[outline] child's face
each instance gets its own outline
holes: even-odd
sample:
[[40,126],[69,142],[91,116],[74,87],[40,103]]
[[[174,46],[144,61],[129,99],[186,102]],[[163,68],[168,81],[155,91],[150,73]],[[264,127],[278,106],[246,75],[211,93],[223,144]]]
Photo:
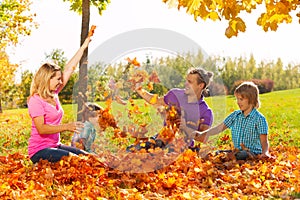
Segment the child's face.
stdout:
[[100,115],[96,114],[95,117],[89,117],[89,121],[94,125],[98,124],[99,116]]
[[253,105],[251,104],[249,104],[249,100],[246,98],[242,97],[242,95],[238,94],[235,95],[237,103],[241,111],[244,112],[245,115],[250,113],[253,108]]

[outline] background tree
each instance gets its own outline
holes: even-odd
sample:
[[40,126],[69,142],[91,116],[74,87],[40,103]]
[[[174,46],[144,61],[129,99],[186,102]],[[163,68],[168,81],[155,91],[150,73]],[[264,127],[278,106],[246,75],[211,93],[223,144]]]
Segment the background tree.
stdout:
[[10,96],[9,94],[10,92],[14,86],[14,74],[17,68],[17,65],[14,65],[9,62],[9,60],[8,56],[4,51],[0,51],[0,78],[1,76],[0,85],[0,113],[2,113],[2,101],[5,100],[5,102],[8,102]]
[[[262,12],[260,16],[257,20],[257,25],[261,26],[264,31],[272,30],[273,31],[277,31],[278,25],[284,22],[287,23],[292,23],[292,14],[299,18],[299,24],[300,22],[300,14],[299,10],[300,2],[299,0],[267,0],[269,1],[255,0],[250,1],[248,0],[231,0],[227,1],[213,0],[206,0],[202,1],[198,0],[162,0],[163,2],[168,4],[171,7],[177,7],[178,9],[185,8],[187,13],[194,16],[194,20],[197,21],[199,17],[204,20],[209,19],[214,21],[219,20],[224,20],[228,21],[228,26],[226,29],[225,34],[229,39],[233,36],[237,36],[239,32],[245,32],[246,28],[246,25],[244,21],[239,15],[244,12],[250,13],[260,5],[265,7],[265,12]],[[297,11],[298,8],[298,13],[293,11]]]
[[19,96],[18,95],[19,100],[17,102],[18,106],[21,107],[27,107],[27,98],[29,97],[30,93],[30,88],[33,76],[33,73],[28,70],[25,70],[21,75],[21,83],[18,85],[17,85]]
[[31,1],[29,0],[21,0],[23,1],[15,0],[4,0],[0,2],[0,31],[1,29],[0,36],[0,51],[4,51],[7,46],[12,44],[15,45],[18,43],[20,36],[30,36],[32,28],[37,28],[38,24],[34,22],[35,14],[30,13],[30,9]]
[[0,2],[0,56],[0,78],[1,76],[0,85],[0,114],[2,111],[2,104],[1,104],[4,99],[7,101],[9,96],[11,97],[12,90],[14,86],[14,74],[18,66],[10,63],[9,58],[5,51],[8,45],[17,45],[20,36],[26,36],[30,35],[33,28],[37,28],[37,25],[34,21],[35,14],[30,13],[30,7],[31,1],[29,0],[17,1],[19,0],[4,0]]
[[62,68],[63,71],[65,64],[66,66],[67,59],[68,58],[64,56],[64,54],[65,52],[61,49],[54,49],[49,53],[45,53],[45,56],[46,60],[50,60],[49,61],[54,63]]
[[[82,15],[81,38],[80,46],[84,41],[85,39],[88,35],[89,30],[90,12],[90,5],[91,5],[95,6],[98,10],[99,14],[102,15],[102,11],[106,9],[107,6],[110,2],[110,0],[64,0],[62,1],[67,1],[71,3],[70,9]],[[78,95],[78,111],[82,110],[82,107],[83,103],[87,101],[87,95],[86,97],[87,89],[87,74],[87,66],[88,48],[86,48],[82,57],[79,64],[79,89],[78,93],[82,95]],[[81,120],[81,115],[79,112],[77,115],[77,120]]]

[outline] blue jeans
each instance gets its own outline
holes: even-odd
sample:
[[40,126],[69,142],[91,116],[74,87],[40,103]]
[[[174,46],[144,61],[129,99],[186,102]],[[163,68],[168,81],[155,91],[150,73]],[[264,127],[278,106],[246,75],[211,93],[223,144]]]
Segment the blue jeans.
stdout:
[[56,162],[60,160],[63,156],[69,156],[71,152],[72,153],[77,155],[81,154],[85,155],[87,153],[77,148],[61,144],[58,147],[54,148],[46,148],[37,152],[30,158],[33,163],[37,163],[38,162],[42,159],[43,160],[47,160],[50,162]]

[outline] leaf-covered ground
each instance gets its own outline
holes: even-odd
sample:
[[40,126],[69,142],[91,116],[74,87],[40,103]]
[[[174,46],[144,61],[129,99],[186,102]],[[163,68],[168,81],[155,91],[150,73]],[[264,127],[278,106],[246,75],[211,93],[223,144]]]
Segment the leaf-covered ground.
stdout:
[[[149,162],[152,154],[142,153],[129,161],[118,164],[112,161],[108,168],[99,161],[107,160],[90,156],[86,157],[69,157],[60,162],[53,164],[44,161],[34,165],[27,156],[27,143],[30,133],[31,122],[27,109],[8,110],[0,115],[0,199],[142,199],[282,199],[300,199],[300,164],[299,127],[299,89],[291,91],[280,91],[262,95],[263,106],[261,109],[268,119],[270,130],[269,138],[271,149],[271,154],[277,158],[273,160],[261,160],[235,161],[232,155],[221,154],[216,157],[213,153],[215,149],[211,149],[210,154],[203,158],[188,149],[174,159],[169,159],[175,155],[162,154],[161,157],[157,156],[153,162]],[[229,139],[220,136],[214,146],[218,149],[230,149]],[[130,173],[115,170],[120,166],[124,169],[145,168],[146,173]],[[71,109],[72,105],[64,105],[65,114],[64,122],[72,121]],[[167,160],[172,162],[163,168],[159,167],[154,171],[146,170],[150,163],[152,169]],[[70,141],[71,133],[63,133],[62,137],[63,143]],[[232,98],[228,97],[227,109],[230,111],[235,103]],[[201,148],[204,152],[206,148]],[[126,153],[121,156],[126,157]]]
[[[277,157],[275,160],[260,160],[236,161],[232,155],[228,154],[218,154],[220,155],[209,154],[204,158],[199,157],[195,152],[187,150],[181,154],[175,162],[161,169],[146,173],[131,173],[118,171],[108,167],[100,162],[95,156],[67,157],[61,161],[53,164],[43,161],[37,164],[33,164],[29,161],[28,157],[18,153],[0,157],[0,198],[3,199],[275,199],[294,199],[300,196],[300,149],[295,147],[279,146],[272,149],[271,154]],[[128,166],[137,165],[133,163],[128,163]],[[140,158],[141,163],[145,161]]]

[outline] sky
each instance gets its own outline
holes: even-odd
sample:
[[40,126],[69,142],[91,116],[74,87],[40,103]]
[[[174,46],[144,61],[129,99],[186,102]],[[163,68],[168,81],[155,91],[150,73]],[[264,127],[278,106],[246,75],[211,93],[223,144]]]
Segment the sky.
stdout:
[[[209,56],[240,57],[248,57],[252,54],[257,61],[275,61],[280,57],[285,64],[290,63],[300,63],[300,57],[298,51],[300,44],[299,36],[300,34],[300,26],[296,18],[292,24],[281,24],[276,32],[264,32],[260,26],[256,25],[256,21],[260,14],[259,10],[251,14],[243,15],[242,16],[246,23],[247,28],[245,33],[239,33],[238,37],[228,38],[224,35],[227,25],[226,21],[218,22],[214,22],[210,20],[204,21],[200,18],[197,23],[192,16],[187,14],[184,10],[179,11],[175,8],[171,8],[160,0],[111,0],[111,2],[101,16],[100,16],[95,8],[91,8],[91,15],[90,24],[98,26],[89,47],[89,53],[94,51],[100,45],[114,37],[122,33],[138,29],[148,28],[165,29],[181,34],[197,43]],[[69,10],[69,3],[62,0],[34,0],[31,9],[37,16],[37,21],[40,25],[39,28],[33,31],[31,36],[22,38],[19,45],[9,49],[9,54],[11,61],[20,65],[19,71],[23,71],[28,69],[35,72],[45,60],[45,53],[49,54],[54,49],[61,49],[65,52],[65,56],[70,59],[79,47],[81,26],[81,16]],[[119,47],[113,46],[109,51],[113,51]]]

